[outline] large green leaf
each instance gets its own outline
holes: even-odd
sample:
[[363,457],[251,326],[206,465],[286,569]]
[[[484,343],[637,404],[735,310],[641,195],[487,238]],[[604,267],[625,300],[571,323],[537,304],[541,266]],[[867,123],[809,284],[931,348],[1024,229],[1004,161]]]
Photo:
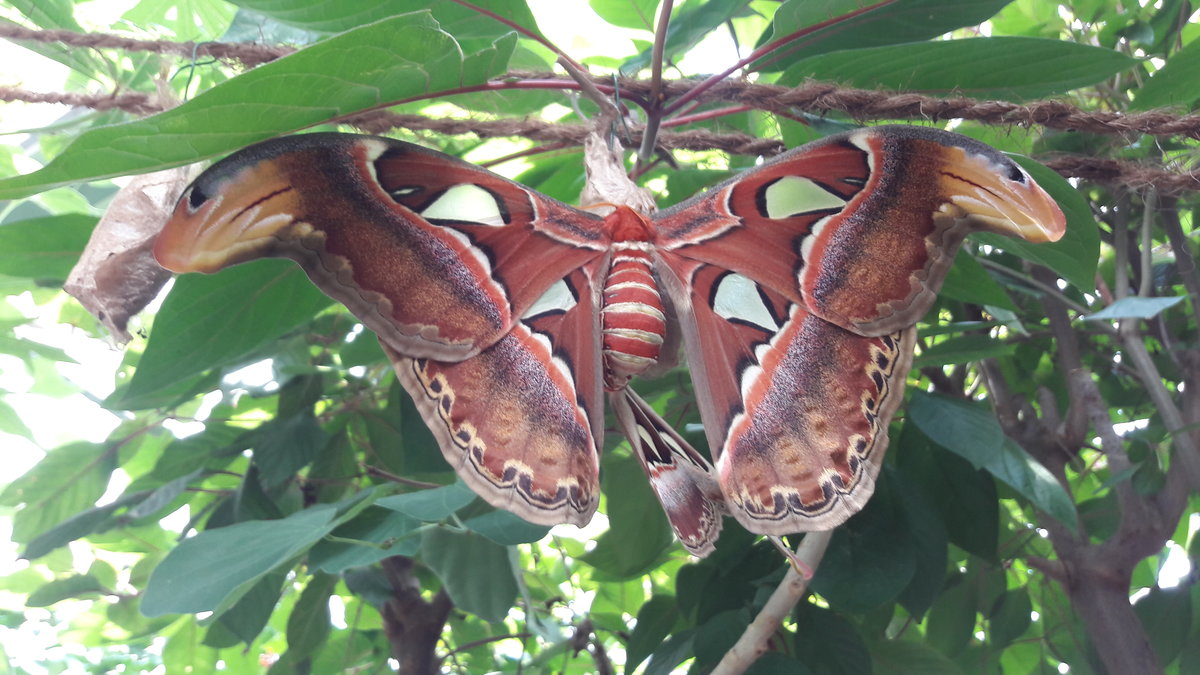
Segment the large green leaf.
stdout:
[[[472,67],[471,80],[464,80],[463,56],[456,42],[426,13],[415,13],[387,19],[343,33],[250,71],[213,88],[174,109],[134,122],[91,129],[78,137],[65,151],[37,172],[0,180],[0,199],[12,199],[56,187],[96,179],[163,169],[205,159],[264,139],[399,100],[466,85],[477,84],[495,73]],[[492,63],[492,71],[503,70],[504,58],[477,58],[475,63]],[[515,41],[508,40],[501,51],[510,51]]]
[[493,509],[485,513],[464,520],[463,525],[468,529],[487,538],[500,545],[508,546],[539,541],[547,535],[550,529],[548,526],[533,524],[508,511],[500,509]]
[[812,589],[822,595],[836,611],[863,612],[895,599],[909,583],[916,570],[916,550],[914,539],[908,531],[908,523],[885,473],[877,483],[875,493],[862,511],[844,525],[836,529],[826,554],[812,580]]
[[961,335],[948,338],[925,349],[914,359],[913,367],[939,366],[977,361],[983,359],[1007,356],[1017,349],[1014,343],[983,335]]
[[11,537],[14,542],[25,543],[91,507],[104,494],[117,461],[115,449],[110,446],[83,442],[75,442],[53,449],[35,466],[8,485],[0,495],[0,506],[22,506],[13,516]]
[[909,418],[932,440],[987,471],[1010,486],[1040,509],[1068,527],[1076,528],[1077,515],[1071,498],[1050,472],[1004,435],[994,415],[988,410],[969,401],[917,391],[913,393],[908,406]]
[[1162,663],[1171,663],[1187,645],[1194,614],[1193,599],[1195,595],[1187,583],[1170,588],[1154,587],[1134,605],[1134,609],[1144,626],[1151,643]]
[[660,0],[589,0],[589,4],[593,11],[610,24],[627,28],[649,30],[654,30],[657,20],[656,9]]
[[935,650],[919,642],[899,639],[882,639],[870,645],[870,653],[875,673],[906,673],[926,675],[964,675],[964,671],[952,661]]
[[336,3],[325,0],[232,0],[232,4],[255,11],[284,24],[310,31],[329,33],[336,33],[402,13],[406,11],[397,7],[403,3],[368,0],[340,0]]
[[288,654],[294,659],[306,657],[318,651],[319,647],[328,639],[331,628],[330,623],[329,601],[338,583],[338,576],[318,573],[310,579],[289,617],[287,624]]
[[[467,54],[482,48],[497,38],[513,31],[511,27],[481,12],[449,0],[348,0],[333,2],[326,0],[231,0],[234,4],[258,12],[284,24],[314,32],[335,33],[397,15],[428,11],[443,30],[453,36]],[[536,23],[526,0],[474,0],[473,4],[537,33]]]
[[419,529],[422,524],[419,520],[400,513],[373,505],[364,510],[354,518],[333,530],[330,537],[317,543],[311,550],[308,560],[308,567],[333,574],[340,573],[348,568],[369,565],[389,556],[417,554],[420,542]]
[[1200,97],[1200,41],[1194,40],[1170,57],[1141,87],[1134,90],[1134,100],[1131,107],[1138,110],[1145,110],[1162,107],[1173,107],[1191,108]]
[[858,47],[807,58],[790,66],[780,77],[779,84],[794,86],[809,78],[837,82],[844,85],[866,88],[884,88],[941,95],[958,95],[990,99],[1024,100],[1060,94],[1081,87],[1093,85],[1137,64],[1135,59],[1115,51],[1064,41],[1019,37],[991,37],[901,44],[869,48]]
[[95,597],[112,591],[91,575],[76,575],[54,580],[46,584],[29,595],[26,600],[26,607],[47,607],[65,599],[83,597]]
[[932,499],[922,488],[920,483],[912,479],[893,464],[884,464],[883,470],[889,474],[889,485],[895,490],[897,498],[892,502],[899,505],[906,521],[913,545],[915,567],[912,579],[897,599],[914,617],[920,617],[932,604],[944,582],[948,548],[946,528]]
[[638,611],[636,623],[626,645],[627,652],[626,669],[630,672],[636,669],[670,634],[680,614],[673,596],[656,594],[643,604]]
[[437,522],[445,519],[459,509],[474,501],[476,495],[462,482],[445,486],[382,498],[374,502],[377,506],[402,513],[409,517],[428,522]]
[[264,486],[275,487],[292,478],[297,471],[312,462],[328,439],[320,425],[309,410],[283,419],[277,418],[257,429],[253,439],[254,459],[259,469]]
[[995,479],[985,472],[972,467],[968,461],[932,442],[913,424],[905,424],[893,452],[905,477],[918,486],[933,503],[945,526],[946,533],[950,541],[961,548],[986,560],[996,559],[999,528],[999,513]]
[[948,656],[953,657],[963,650],[974,633],[975,619],[978,606],[978,588],[967,575],[955,574],[959,581],[951,585],[940,594],[936,603],[930,610],[927,621],[926,638],[929,644]]
[[153,572],[146,587],[141,606],[142,611],[148,616],[218,610],[232,605],[268,573],[291,560],[330,532],[336,524],[337,511],[334,505],[318,505],[278,520],[249,521],[202,532],[182,542],[167,555]]
[[799,59],[852,46],[857,49],[927,40],[964,26],[974,26],[990,18],[1012,0],[896,0],[892,2],[867,2],[860,0],[787,0],[775,13],[769,35],[762,42],[781,38],[800,30],[869,6],[874,8],[852,17],[837,21],[767,55],[751,67],[760,70],[782,70]]
[[810,671],[816,673],[838,673],[843,674],[872,672],[870,658],[858,628],[845,616],[835,611],[820,607],[810,602],[801,602],[794,612],[797,629],[794,640],[796,657],[807,665]]
[[81,214],[64,214],[17,221],[0,226],[0,274],[41,279],[65,280],[80,256],[97,222],[97,217]]
[[[702,3],[695,2],[683,3],[673,15],[669,25],[664,46],[664,60],[670,60],[691,49],[713,31],[717,29],[742,11],[749,4],[748,0],[710,0]],[[651,62],[651,49],[647,48],[621,66],[620,72],[631,75],[649,66]]]
[[964,249],[959,249],[955,261],[948,271],[939,294],[945,297],[963,302],[1015,310],[1015,306],[1004,289],[987,271],[979,261]]
[[456,607],[474,614],[487,622],[500,622],[507,616],[518,590],[511,561],[506,548],[496,544],[484,537],[470,532],[458,533],[442,528],[434,528],[425,532],[421,548],[423,561],[440,579]]
[[190,274],[179,277],[158,313],[153,331],[134,376],[120,401],[129,406],[139,399],[206,370],[233,364],[311,319],[315,313],[331,304],[331,300],[312,285],[297,266],[289,261],[271,259],[239,265],[213,275]]

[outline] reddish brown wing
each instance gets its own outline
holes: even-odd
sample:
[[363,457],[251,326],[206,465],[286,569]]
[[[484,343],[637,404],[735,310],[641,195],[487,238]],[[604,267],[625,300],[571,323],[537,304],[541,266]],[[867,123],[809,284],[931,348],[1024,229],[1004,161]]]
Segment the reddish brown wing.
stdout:
[[187,190],[158,240],[154,252],[164,266],[176,272],[211,271],[265,255],[296,259],[320,288],[345,305],[388,344],[405,355],[446,360],[464,359],[497,341],[554,282],[606,253],[598,217],[575,210],[453,157],[390,139],[346,134],[309,134],[271,140],[248,148],[213,165]]
[[540,302],[504,337],[472,358],[452,363],[406,357],[386,348],[399,378],[437,439],[446,459],[471,488],[490,503],[538,524],[587,524],[598,504],[598,457],[603,431],[599,337],[593,267],[577,270],[550,288]]
[[970,231],[989,230],[1034,241],[1057,240],[1065,230],[1065,219],[1053,200],[1013,161],[992,148],[957,134],[919,127],[891,126],[864,129],[825,139],[786,153],[654,218],[661,249],[739,273],[805,307],[818,316],[864,336],[890,334],[913,324],[931,307],[959,244]]
[[861,508],[869,497],[886,448],[888,423],[900,403],[913,345],[913,326],[931,305],[957,248],[968,231],[988,229],[1039,242],[1060,237],[1066,224],[1056,205],[1018,166],[995,150],[955,134],[911,127],[881,127],[832,137],[786,154],[655,217],[659,273],[679,319],[710,446],[719,450],[717,469],[724,496],[733,514],[752,532],[772,534],[833,528]]
[[603,419],[596,277],[607,259],[608,249],[600,218],[571,208],[460,160],[415,146],[383,138],[337,134],[313,134],[273,140],[248,148],[212,166],[188,189],[156,244],[156,256],[174,271],[211,271],[256,257],[276,256],[296,259],[321,289],[342,302],[379,336],[404,383],[458,474],[486,500],[539,524],[588,523],[598,501],[598,454]]
[[722,516],[727,510],[712,465],[701,455],[632,390],[625,388],[610,395],[617,420],[644,470],[652,488],[681,544],[694,555],[703,557],[711,553],[722,526]]
[[[668,288],[673,288],[693,379],[710,447],[720,449],[716,472],[731,513],[750,531],[766,535],[833,528],[858,511],[870,496],[888,443],[887,426],[903,398],[904,380],[910,365],[914,335],[912,328],[892,336],[866,337],[857,335],[810,314],[800,305],[735,273],[706,264],[673,259],[667,253],[663,262],[682,278],[671,277]],[[684,292],[689,302],[679,302]]]

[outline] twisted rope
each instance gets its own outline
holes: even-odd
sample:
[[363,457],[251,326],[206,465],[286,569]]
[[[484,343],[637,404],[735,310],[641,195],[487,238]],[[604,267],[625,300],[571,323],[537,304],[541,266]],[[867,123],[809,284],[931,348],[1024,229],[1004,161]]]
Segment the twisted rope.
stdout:
[[[1080,131],[1104,135],[1146,135],[1200,139],[1200,115],[1154,111],[1131,113],[1083,110],[1064,101],[1048,100],[1024,104],[850,88],[824,82],[807,82],[793,88],[727,80],[705,89],[696,99],[697,103],[730,102],[780,115],[843,113],[857,120],[900,119],[920,120],[965,119],[992,125],[1036,126],[1065,131]],[[0,37],[12,40],[62,44],[75,47],[150,52],[192,58],[203,56],[234,61],[250,68],[295,52],[292,47],[210,42],[200,43],[133,39],[110,34],[31,29],[13,25],[0,25]],[[454,135],[472,134],[481,138],[516,137],[562,145],[581,145],[589,130],[587,125],[554,123],[536,119],[496,120],[434,118],[377,111],[348,117],[340,121],[374,134],[399,129]],[[1179,194],[1200,190],[1200,171],[1175,172],[1156,166],[1106,158],[1061,156],[1046,159],[1045,164],[1062,175],[1106,185],[1134,189],[1154,185],[1163,194]],[[153,96],[136,92],[85,94],[58,92],[44,93],[0,85],[0,100],[63,104],[101,110],[121,109],[139,116],[161,111],[165,107]],[[736,133],[720,133],[702,128],[683,131],[660,131],[657,141],[666,150],[718,150],[731,154],[771,156],[787,149],[781,141]],[[567,88],[576,81],[556,73],[512,72],[503,78],[537,79],[550,86],[559,81]],[[627,95],[646,97],[653,95],[651,82],[626,78],[618,80],[618,88]],[[662,81],[661,93],[670,100],[699,86],[699,80]],[[632,143],[641,142],[641,127],[630,129]],[[595,77],[594,84],[611,86],[611,79]]]

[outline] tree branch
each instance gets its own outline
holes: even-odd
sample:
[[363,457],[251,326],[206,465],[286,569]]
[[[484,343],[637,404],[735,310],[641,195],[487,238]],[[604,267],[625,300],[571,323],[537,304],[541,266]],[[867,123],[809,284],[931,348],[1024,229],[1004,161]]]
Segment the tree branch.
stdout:
[[[808,581],[794,567],[790,565],[785,575],[762,609],[735,644],[725,655],[713,671],[711,675],[732,675],[743,672],[768,649],[769,640],[779,628],[786,617],[803,597],[808,587]],[[818,568],[832,537],[832,531],[807,533],[796,550],[796,555],[814,571]]]

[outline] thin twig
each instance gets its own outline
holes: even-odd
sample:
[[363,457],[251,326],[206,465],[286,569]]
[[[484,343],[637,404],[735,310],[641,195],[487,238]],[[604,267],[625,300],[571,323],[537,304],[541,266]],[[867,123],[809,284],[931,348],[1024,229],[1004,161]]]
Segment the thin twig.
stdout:
[[1157,191],[1151,186],[1145,193],[1143,201],[1143,217],[1141,226],[1140,257],[1140,275],[1138,297],[1150,297],[1153,285],[1153,267],[1152,252],[1153,246],[1152,235],[1158,204]]
[[664,0],[660,10],[651,57],[651,94],[649,99],[650,107],[647,111],[647,121],[641,144],[638,151],[638,163],[645,163],[652,156],[659,127],[663,117],[662,79],[664,51],[673,4],[673,0]]
[[[715,675],[731,675],[743,672],[768,649],[768,642],[797,603],[803,598],[809,582],[790,564],[784,577],[759,613],[711,673]],[[806,563],[810,569],[817,570],[832,537],[832,531],[808,532],[796,550],[796,555]]]

